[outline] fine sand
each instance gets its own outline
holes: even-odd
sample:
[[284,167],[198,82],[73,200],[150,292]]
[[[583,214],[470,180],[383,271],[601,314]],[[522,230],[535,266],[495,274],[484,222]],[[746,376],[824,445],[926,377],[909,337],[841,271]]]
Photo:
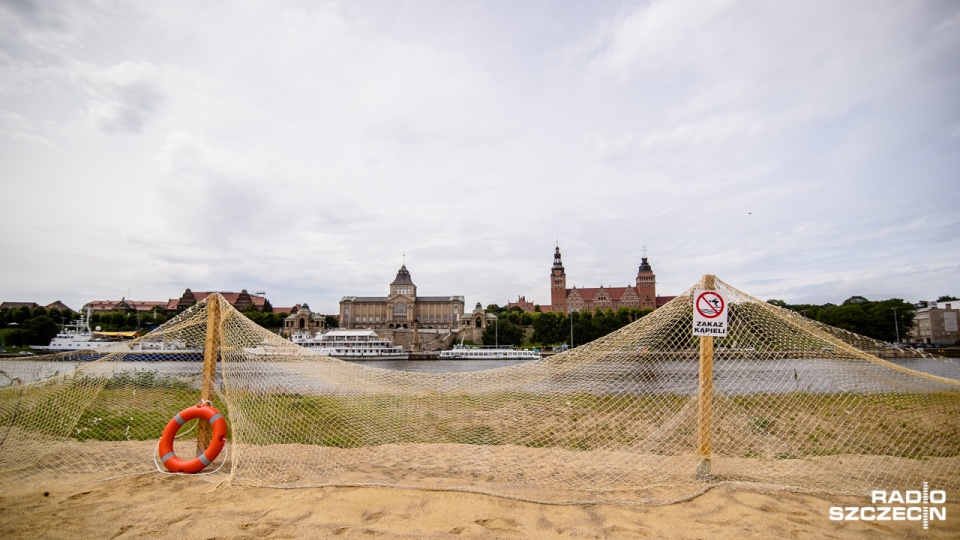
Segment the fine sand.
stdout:
[[867,497],[794,494],[786,492],[763,493],[735,487],[716,487],[687,501],[661,506],[589,505],[540,504],[471,493],[371,487],[342,487],[283,489],[234,487],[183,476],[151,474],[99,482],[74,484],[54,483],[0,492],[0,538],[356,538],[842,538],[960,538],[960,503],[947,503],[947,520],[932,522],[926,532],[918,522],[838,522],[829,520],[830,506],[869,506]]

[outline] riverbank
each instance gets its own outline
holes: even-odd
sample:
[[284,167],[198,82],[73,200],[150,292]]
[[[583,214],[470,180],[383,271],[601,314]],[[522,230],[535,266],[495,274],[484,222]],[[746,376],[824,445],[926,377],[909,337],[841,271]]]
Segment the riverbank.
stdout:
[[956,538],[960,531],[960,503],[946,503],[948,520],[931,522],[926,532],[918,521],[830,521],[830,507],[869,505],[866,497],[837,496],[755,491],[720,486],[686,501],[662,506],[578,505],[548,505],[470,493],[374,487],[339,487],[292,489],[248,488],[219,486],[195,477],[150,474],[97,483],[51,484],[0,493],[0,536],[7,538],[156,538],[207,539],[369,537],[392,539],[423,538],[738,538]]

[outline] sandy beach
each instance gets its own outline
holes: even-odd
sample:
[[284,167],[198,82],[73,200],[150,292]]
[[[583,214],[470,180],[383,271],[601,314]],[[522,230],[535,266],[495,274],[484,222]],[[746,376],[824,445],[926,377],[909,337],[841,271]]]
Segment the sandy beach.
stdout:
[[196,478],[151,474],[107,481],[72,484],[57,483],[14,489],[0,494],[0,538],[170,538],[193,539],[292,538],[834,538],[957,538],[960,533],[960,503],[947,503],[947,521],[932,522],[926,532],[918,522],[838,522],[829,520],[829,507],[868,505],[865,497],[814,495],[781,492],[765,493],[733,487],[716,487],[688,501],[662,506],[580,505],[541,504],[472,493],[369,487],[340,487],[285,489],[222,486]]

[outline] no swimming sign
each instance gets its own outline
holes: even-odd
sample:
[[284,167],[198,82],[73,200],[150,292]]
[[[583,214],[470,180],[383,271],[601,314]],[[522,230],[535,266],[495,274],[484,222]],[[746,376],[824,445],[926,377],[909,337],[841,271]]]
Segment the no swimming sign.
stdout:
[[726,301],[719,292],[711,290],[704,290],[696,289],[694,293],[693,328],[693,336],[704,336],[723,337],[727,335],[728,319],[728,313]]

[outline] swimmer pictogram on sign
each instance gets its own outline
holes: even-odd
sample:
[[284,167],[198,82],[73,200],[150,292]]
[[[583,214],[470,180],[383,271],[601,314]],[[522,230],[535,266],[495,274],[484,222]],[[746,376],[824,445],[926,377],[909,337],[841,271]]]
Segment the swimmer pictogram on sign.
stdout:
[[722,337],[727,336],[728,311],[726,302],[721,293],[711,290],[694,290],[693,336],[705,336]]
[[698,295],[696,301],[696,308],[700,315],[709,318],[715,318],[724,313],[725,305],[724,299],[720,295],[714,291],[705,291]]

